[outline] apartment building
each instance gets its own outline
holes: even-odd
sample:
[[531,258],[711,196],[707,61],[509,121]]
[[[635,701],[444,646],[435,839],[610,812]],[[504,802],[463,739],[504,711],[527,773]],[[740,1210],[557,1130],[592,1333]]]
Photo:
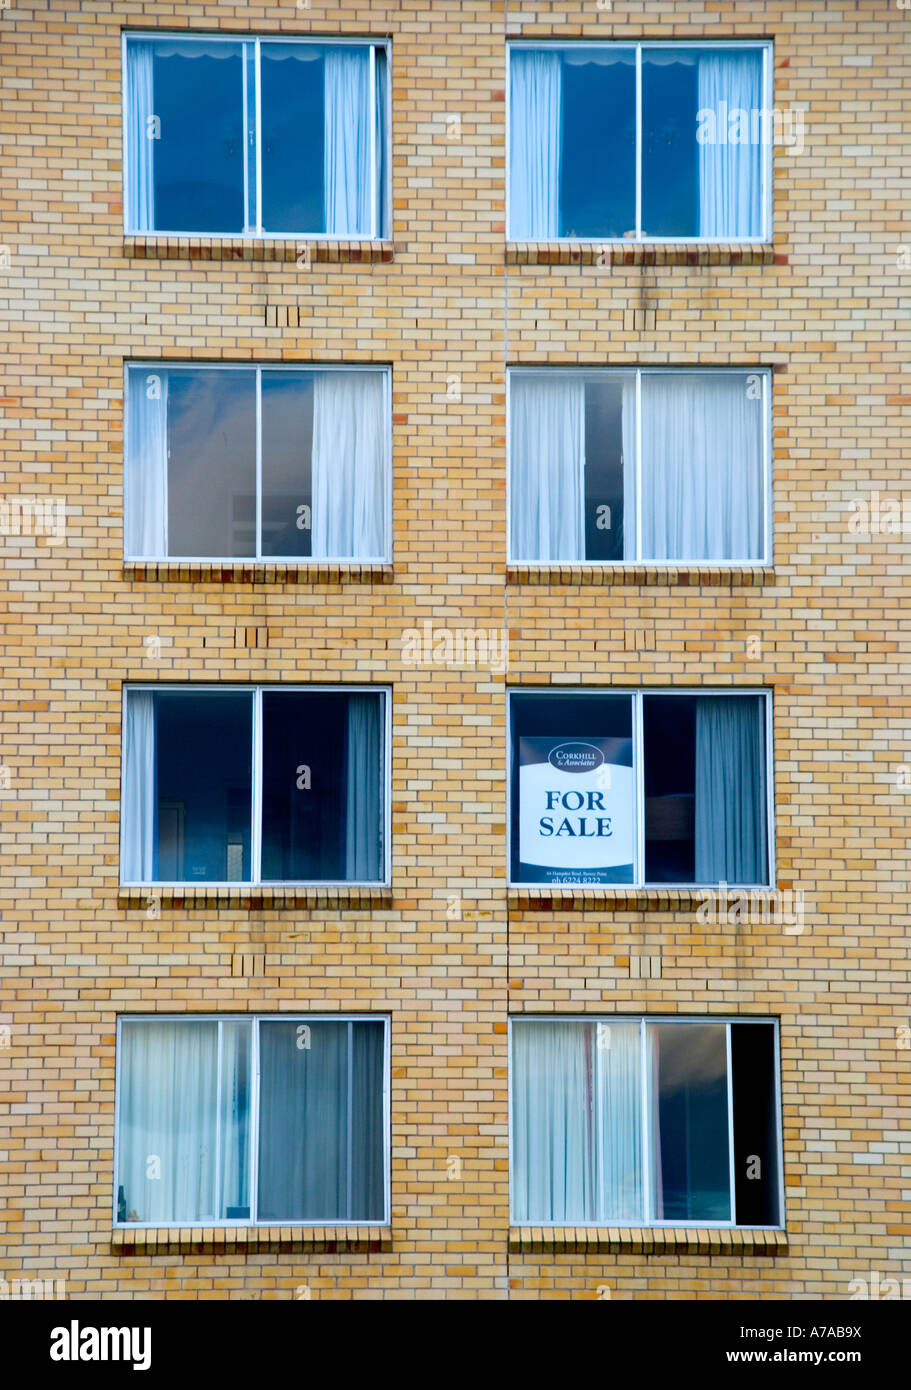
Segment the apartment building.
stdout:
[[1,1292],[38,1279],[69,1299],[737,1299],[865,1296],[907,1272],[907,1103],[911,1038],[907,945],[909,767],[900,416],[909,396],[899,299],[911,268],[903,186],[911,11],[892,0],[609,3],[590,0],[98,4],[13,0],[0,10],[3,83],[0,225],[3,361],[0,1093],[5,1221]]

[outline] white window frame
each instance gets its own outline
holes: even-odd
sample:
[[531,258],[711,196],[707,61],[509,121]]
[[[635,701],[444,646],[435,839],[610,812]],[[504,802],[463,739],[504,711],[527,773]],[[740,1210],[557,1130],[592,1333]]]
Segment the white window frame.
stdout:
[[[567,568],[567,564],[590,565],[613,569],[640,569],[695,568],[712,572],[731,569],[750,570],[765,568],[773,565],[773,441],[772,368],[767,366],[645,366],[637,365],[609,367],[546,366],[513,364],[506,369],[507,508],[507,564],[542,571]],[[515,376],[528,376],[617,379],[634,378],[636,385],[636,442],[634,466],[634,558],[629,560],[601,560],[585,557],[573,562],[520,560],[514,557],[511,518],[512,464],[511,439],[511,378]],[[762,440],[762,556],[754,559],[705,560],[701,558],[661,559],[642,558],[642,377],[650,375],[723,375],[756,376],[761,380]],[[583,538],[585,534],[585,498],[583,469],[581,496]],[[626,500],[624,496],[624,520],[626,516]]]
[[[641,1126],[640,1163],[643,1218],[641,1223],[623,1223],[612,1220],[606,1224],[619,1229],[656,1229],[679,1228],[766,1230],[785,1230],[786,1226],[781,1078],[780,1020],[776,1017],[713,1015],[618,1013],[611,1014],[544,1014],[514,1013],[508,1018],[508,1157],[510,1176],[510,1225],[530,1225],[544,1228],[560,1228],[568,1223],[557,1221],[518,1222],[515,1216],[513,1083],[515,1075],[513,1025],[527,1021],[580,1023],[597,1024],[636,1023],[640,1025]],[[774,1031],[774,1086],[776,1129],[774,1137],[778,1159],[778,1198],[780,1223],[773,1226],[743,1226],[734,1221],[710,1222],[703,1220],[656,1219],[651,1213],[650,1171],[653,1141],[646,1046],[646,1028],[648,1024],[673,1025],[713,1024],[726,1026],[728,1153],[731,1211],[736,1214],[734,1158],[733,1083],[731,1063],[731,1026],[740,1024],[772,1026]],[[600,1222],[574,1223],[592,1228],[602,1226]]]
[[[645,844],[643,698],[654,696],[667,696],[691,698],[714,697],[759,696],[764,702],[765,782],[768,883],[729,884],[730,891],[776,892],[775,819],[773,776],[774,764],[774,717],[772,691],[769,687],[665,687],[581,686],[564,687],[549,685],[538,687],[526,686],[510,688],[507,692],[507,733],[508,747],[507,776],[507,888],[565,894],[569,893],[654,890],[707,891],[718,890],[718,883],[651,881],[644,878]],[[582,885],[513,880],[512,828],[515,811],[513,804],[515,757],[513,742],[512,700],[528,695],[558,699],[586,696],[619,696],[632,698],[632,725],[635,834],[636,852],[633,881]]]
[[[311,685],[275,683],[126,682],[122,694],[120,822],[121,830],[119,854],[121,888],[146,887],[151,894],[197,886],[209,889],[240,891],[266,887],[310,887],[317,888],[388,887],[391,881],[391,815],[392,691],[389,685]],[[126,762],[127,702],[131,691],[154,693],[232,693],[252,696],[251,807],[251,879],[220,881],[148,881],[127,879],[124,874],[124,846],[122,832],[126,802]],[[341,696],[358,693],[381,694],[384,703],[383,875],[382,880],[301,880],[263,879],[261,873],[262,845],[262,761],[263,739],[262,698],[264,693],[327,693]]]
[[[391,1136],[390,1093],[391,1061],[391,1020],[389,1014],[305,1013],[195,1013],[179,1014],[147,1013],[118,1015],[116,1025],[114,1150],[113,1159],[113,1226],[118,1229],[160,1229],[224,1227],[265,1228],[277,1225],[295,1227],[388,1226],[390,1222]],[[122,1027],[123,1023],[148,1023],[215,1022],[219,1024],[218,1071],[217,1085],[220,1093],[222,1050],[222,1023],[251,1023],[250,1148],[250,1218],[204,1219],[197,1223],[177,1222],[131,1222],[118,1220],[118,1180],[119,1176],[122,1062]],[[259,1026],[262,1022],[313,1023],[318,1022],[383,1023],[383,1089],[382,1103],[383,1117],[384,1209],[383,1220],[351,1221],[335,1219],[304,1221],[289,1219],[259,1221],[255,1215],[258,1203],[258,1147],[260,1112],[260,1041]],[[216,1156],[216,1196],[219,1188],[220,1151]],[[351,1055],[349,1038],[349,1074]]]
[[[385,146],[383,203],[386,214],[386,229],[377,227],[380,200],[378,199],[375,119],[371,121],[371,233],[360,240],[376,241],[391,238],[392,200],[392,132],[391,128],[392,56],[390,39],[336,35],[288,35],[280,32],[256,36],[161,28],[154,30],[123,30],[121,36],[122,144],[124,235],[145,238],[165,237],[202,238],[217,240],[335,241],[340,239],[338,233],[310,231],[270,232],[262,228],[262,173],[261,48],[262,43],[370,47],[370,111],[375,109],[375,59],[377,48],[385,52],[387,83],[383,127]],[[128,106],[126,50],[129,40],[153,41],[160,40],[232,44],[240,46],[243,78],[242,124],[244,129],[243,182],[245,214],[243,231],[237,232],[214,232],[210,230],[177,231],[161,228],[144,231],[130,227],[127,219],[128,191],[133,172],[129,165],[127,132]],[[253,189],[249,175],[248,136],[252,128],[255,133],[256,177]],[[248,66],[253,63],[254,93],[249,93]],[[248,119],[253,105],[253,123]]]
[[772,240],[772,197],[773,143],[761,144],[760,182],[762,217],[761,235],[751,237],[727,237],[720,241],[699,236],[646,236],[641,232],[642,146],[642,55],[644,50],[665,48],[678,49],[723,50],[750,49],[762,52],[762,109],[771,114],[773,107],[774,48],[772,40],[662,40],[640,41],[583,39],[560,41],[529,40],[508,40],[506,58],[506,217],[507,241],[512,241],[509,179],[510,125],[510,79],[509,62],[512,49],[557,50],[609,47],[634,51],[636,68],[635,205],[636,232],[634,237],[601,237],[589,235],[547,238],[547,244],[577,244],[588,241],[599,245],[662,244],[726,245],[767,244]]
[[[392,404],[392,366],[387,364],[360,363],[262,362],[196,362],[192,360],[170,360],[150,361],[142,359],[124,361],[123,475],[124,479],[130,435],[130,372],[146,372],[159,375],[168,372],[246,372],[255,374],[256,444],[255,472],[256,486],[256,554],[251,556],[174,556],[167,554],[152,557],[132,555],[127,549],[126,490],[124,486],[124,561],[139,564],[212,565],[221,567],[279,565],[304,569],[334,565],[389,564],[392,559],[392,522],[393,500],[392,464],[393,448]],[[262,373],[284,372],[302,374],[340,372],[382,373],[384,397],[384,504],[383,527],[385,541],[384,554],[378,555],[330,557],[262,555],[261,514],[262,498]],[[167,540],[167,506],[165,512],[165,531]]]

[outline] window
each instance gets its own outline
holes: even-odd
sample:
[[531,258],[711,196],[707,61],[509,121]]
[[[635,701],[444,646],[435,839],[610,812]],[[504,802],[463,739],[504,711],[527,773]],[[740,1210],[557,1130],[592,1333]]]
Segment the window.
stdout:
[[640,1226],[685,1225],[780,1227],[783,1223],[776,1022],[613,1017],[607,1019],[513,1019],[511,1025],[511,1125],[512,1219],[515,1224]]
[[381,1223],[387,1222],[388,1089],[387,1022],[384,1018],[207,1016],[182,1018],[144,1017],[120,1018],[118,1040],[115,1208],[117,1224],[154,1225]]
[[388,705],[386,691],[365,689],[156,686],[125,689],[121,854],[123,883],[224,884],[283,882],[386,882],[388,875],[386,838],[388,762]]
[[361,41],[129,35],[124,36],[124,226],[128,233],[356,238],[377,238],[388,234],[388,56],[386,44]]
[[619,239],[727,242],[768,240],[772,134],[770,45],[766,44],[568,43],[559,45],[513,44],[509,45],[509,237],[514,240]]
[[125,554],[131,559],[307,561],[385,560],[389,556],[391,383],[388,369],[170,366],[161,363],[129,366],[126,371]]
[[771,874],[771,702],[766,692],[716,692],[524,691],[511,694],[511,882],[518,884],[590,886],[609,884],[768,886]]
[[614,370],[515,369],[509,372],[510,561],[514,563],[689,564],[761,565],[770,561],[770,420],[771,380],[769,371],[656,369]]

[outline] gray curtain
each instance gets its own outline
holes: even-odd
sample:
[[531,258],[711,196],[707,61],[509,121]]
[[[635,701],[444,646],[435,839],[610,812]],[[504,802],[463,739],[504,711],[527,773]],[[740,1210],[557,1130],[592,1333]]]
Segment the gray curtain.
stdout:
[[383,1027],[382,1023],[318,1021],[309,1024],[309,1039],[300,1035],[297,1021],[260,1023],[259,1220],[327,1222],[383,1219]]
[[767,881],[767,827],[766,823],[764,702],[760,696],[700,697],[696,703],[695,845],[695,878],[697,883],[761,884]]
[[384,700],[380,694],[360,693],[348,695],[346,837],[346,879],[355,882],[374,882],[382,880],[384,867],[382,830],[385,805],[383,778]]

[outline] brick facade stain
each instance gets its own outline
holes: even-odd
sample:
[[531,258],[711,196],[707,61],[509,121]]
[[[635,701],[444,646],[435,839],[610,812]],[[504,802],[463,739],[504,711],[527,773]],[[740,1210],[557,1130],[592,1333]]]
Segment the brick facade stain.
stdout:
[[[1,536],[2,594],[0,1088],[4,1279],[64,1279],[68,1298],[294,1299],[305,1284],[314,1299],[594,1299],[608,1285],[613,1299],[848,1297],[851,1279],[901,1277],[907,1232],[908,962],[908,654],[900,607],[909,568],[907,536],[851,532],[852,498],[902,495],[900,415],[911,396],[899,299],[911,270],[904,196],[911,12],[885,0],[838,3],[509,3],[445,0],[330,5],[15,1],[0,11],[0,244],[3,496],[65,499],[65,536]],[[651,1248],[565,1240],[509,1246],[506,1019],[530,1012],[756,1015],[780,1017],[787,1238],[773,1254],[681,1234]],[[361,1241],[275,1230],[259,1242],[211,1231],[116,1245],[112,1230],[115,1025],[119,1013],[308,1012],[388,1013],[392,1030],[392,1231]],[[552,901],[506,890],[506,686],[769,687],[774,693],[777,887],[804,892],[805,928],[700,923],[695,898],[668,893]],[[775,106],[804,110],[805,149],[775,149],[773,246],[758,253],[670,248],[608,257],[505,246],[505,39],[773,38]],[[393,689],[392,888],[377,895],[232,893],[147,904],[118,890],[121,693],[124,681],[388,683]],[[386,248],[324,247],[302,267],[281,249],[123,237],[120,32],[128,28],[388,37],[392,40],[393,230]],[[505,371],[513,364],[767,365],[774,369],[774,568],[756,584],[674,571],[595,585],[582,571],[546,585],[507,572]],[[326,568],[311,577],[122,564],[123,363],[133,358],[251,363],[372,362],[393,365],[394,556],[391,573]],[[407,665],[400,638],[428,619],[435,627],[509,629],[508,672]]]

